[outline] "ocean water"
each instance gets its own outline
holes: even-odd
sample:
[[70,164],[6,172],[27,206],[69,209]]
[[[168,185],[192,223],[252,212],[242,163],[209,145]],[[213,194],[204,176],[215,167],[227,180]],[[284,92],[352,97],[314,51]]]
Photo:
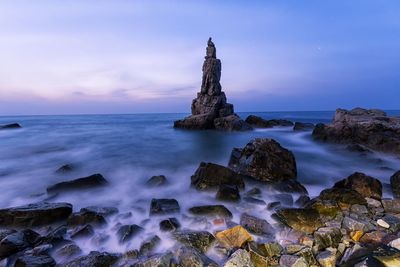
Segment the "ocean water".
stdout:
[[[375,153],[368,155],[348,151],[341,145],[325,144],[313,141],[310,132],[294,132],[291,127],[281,127],[269,129],[259,129],[249,132],[190,131],[173,129],[173,120],[183,118],[187,114],[135,114],[131,115],[85,115],[63,116],[24,116],[0,117],[0,125],[17,122],[22,125],[23,129],[0,131],[0,198],[1,208],[42,201],[47,198],[46,187],[58,182],[100,173],[111,183],[104,189],[58,195],[50,200],[54,202],[68,202],[74,204],[74,212],[89,205],[111,206],[118,207],[120,213],[126,215],[110,217],[108,227],[95,232],[100,236],[109,236],[101,245],[91,240],[77,240],[86,253],[93,249],[119,252],[138,247],[141,241],[154,234],[159,234],[163,241],[160,251],[170,248],[173,244],[168,235],[158,231],[158,223],[163,217],[149,217],[150,202],[152,198],[176,198],[181,206],[181,214],[175,216],[181,221],[184,228],[214,230],[221,226],[215,225],[211,222],[194,219],[188,215],[187,209],[195,205],[216,204],[215,192],[200,193],[190,188],[190,177],[202,161],[227,165],[232,148],[245,146],[252,138],[263,137],[273,138],[294,153],[297,163],[299,181],[305,185],[311,196],[317,196],[322,189],[332,186],[334,182],[344,178],[356,171],[360,171],[380,179],[384,184],[384,195],[391,196],[388,188],[389,178],[400,166],[400,157]],[[252,113],[268,119],[281,118],[304,122],[330,122],[334,113],[328,112],[276,112]],[[115,236],[117,224],[139,224],[146,229],[140,237],[127,244],[119,244]],[[240,214],[244,211],[262,216],[269,220],[270,212],[263,206],[225,203],[234,214],[234,221],[238,222]],[[144,184],[151,176],[164,174],[169,181],[169,185],[159,188],[147,188]],[[71,164],[75,166],[73,173],[59,174],[54,172],[63,164]],[[265,191],[262,196],[267,203],[272,197]],[[389,114],[400,115],[400,111],[390,111]],[[238,113],[243,118],[250,114]]]

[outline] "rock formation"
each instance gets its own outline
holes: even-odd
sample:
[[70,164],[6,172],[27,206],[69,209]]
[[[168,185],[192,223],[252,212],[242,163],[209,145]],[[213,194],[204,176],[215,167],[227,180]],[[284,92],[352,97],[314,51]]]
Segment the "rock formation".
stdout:
[[225,94],[222,90],[220,82],[221,74],[221,61],[216,58],[216,49],[214,44],[209,37],[205,59],[202,69],[203,73],[201,89],[196,98],[192,102],[191,110],[192,115],[183,119],[174,122],[174,127],[188,129],[215,129],[233,131],[251,130],[253,128],[242,120],[235,114],[233,105],[227,102]]
[[364,145],[371,149],[399,154],[400,152],[400,118],[387,116],[385,112],[381,110],[373,109],[369,110],[360,108],[356,108],[352,110],[337,109],[334,116],[332,123],[327,125],[321,124],[317,124],[313,132],[314,139],[325,141],[340,143],[346,143]]

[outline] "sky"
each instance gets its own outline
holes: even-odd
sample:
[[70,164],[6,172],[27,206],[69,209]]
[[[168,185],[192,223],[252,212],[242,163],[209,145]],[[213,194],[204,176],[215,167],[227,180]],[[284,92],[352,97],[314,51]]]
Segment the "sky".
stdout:
[[236,111],[268,111],[329,110],[358,107],[390,109],[400,109],[400,1],[371,0],[333,1],[198,1],[58,0],[2,0],[0,6],[0,115],[49,114],[87,114],[165,112],[190,112],[190,103],[200,89],[202,75],[201,70],[208,37],[212,37],[217,49],[217,56],[222,62],[221,83],[229,102],[234,104]]

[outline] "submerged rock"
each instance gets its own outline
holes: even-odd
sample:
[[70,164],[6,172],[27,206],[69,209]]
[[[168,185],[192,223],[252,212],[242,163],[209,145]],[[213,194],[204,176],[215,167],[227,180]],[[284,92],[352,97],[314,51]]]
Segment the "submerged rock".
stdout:
[[74,226],[85,225],[90,224],[94,226],[102,226],[107,224],[107,223],[103,215],[93,210],[87,210],[83,209],[79,212],[74,213],[68,218],[67,223],[70,226]]
[[249,115],[246,119],[245,121],[249,124],[254,127],[261,128],[270,128],[278,126],[293,126],[293,122],[287,120],[281,119],[277,119],[267,120],[262,118],[258,116],[253,115]]
[[174,213],[179,213],[180,209],[180,207],[176,199],[152,199],[150,209],[150,215],[162,215]]
[[161,221],[159,225],[161,231],[173,231],[177,230],[181,226],[179,222],[176,218],[168,218],[168,219]]
[[230,169],[223,166],[212,163],[206,163],[202,162],[194,174],[191,178],[191,185],[199,190],[206,190],[213,189],[217,188],[222,185],[229,185],[236,186],[239,188],[243,189],[245,185],[242,177],[238,174]]
[[240,200],[240,195],[239,190],[237,186],[223,185],[221,185],[218,190],[216,195],[216,199],[221,201],[232,202],[236,202]]
[[392,175],[390,179],[390,183],[392,191],[394,198],[400,198],[400,171],[398,171]]
[[312,130],[314,129],[314,125],[313,123],[309,123],[295,122],[293,129],[295,131],[307,131]]
[[15,129],[23,128],[17,123],[11,123],[13,124],[2,125],[0,126],[0,130]]
[[188,230],[184,231],[178,231],[173,233],[173,236],[177,241],[186,246],[194,248],[204,253],[209,249],[215,240],[215,237],[210,233],[206,231],[191,231]]
[[282,181],[296,178],[297,174],[296,164],[294,156],[292,152],[282,147],[279,143],[272,139],[264,138],[256,138],[247,144],[243,149],[235,148],[232,151],[229,163],[229,167],[240,174],[253,177],[254,179],[266,182],[271,181]]
[[71,214],[72,210],[72,205],[67,203],[53,203],[41,202],[39,203],[31,204],[22,206],[9,208],[0,210],[0,226],[13,226],[24,227],[39,226],[49,224],[67,219],[67,217]]
[[345,179],[335,183],[334,188],[351,189],[357,191],[361,196],[379,199],[382,197],[382,186],[381,182],[377,179],[359,172],[356,172],[351,175]]
[[381,151],[395,153],[400,153],[400,118],[387,116],[385,112],[381,110],[371,109],[369,110],[360,108],[356,108],[350,111],[343,109],[337,109],[334,116],[332,123],[328,125],[317,124],[313,132],[313,137],[317,140],[340,143],[349,143],[365,145],[369,148]]
[[83,208],[79,211],[82,213],[93,213],[98,214],[102,216],[108,216],[116,214],[119,212],[118,208],[114,207],[100,206],[89,206],[84,208]]
[[69,164],[67,164],[62,166],[56,170],[56,173],[58,173],[62,174],[72,172],[74,169],[73,165]]
[[189,209],[189,212],[195,215],[201,216],[218,217],[228,218],[232,218],[232,214],[225,206],[221,205],[206,205],[202,206],[196,206]]
[[197,96],[197,98],[193,99],[191,109],[192,115],[183,119],[174,122],[174,128],[193,129],[197,129],[201,130],[208,129],[216,129],[230,131],[237,131],[250,130],[253,128],[242,120],[234,113],[234,109],[232,104],[227,103],[225,94],[222,90],[220,82],[221,74],[221,61],[216,58],[216,49],[214,44],[209,37],[205,60],[203,64],[203,75],[201,89]]
[[72,191],[89,189],[94,188],[102,187],[108,184],[107,180],[100,174],[95,174],[90,176],[76,179],[74,180],[58,183],[47,188],[47,192],[50,193],[58,193]]
[[147,186],[152,187],[157,187],[168,184],[168,182],[167,178],[163,175],[160,175],[156,176],[152,176],[146,183]]

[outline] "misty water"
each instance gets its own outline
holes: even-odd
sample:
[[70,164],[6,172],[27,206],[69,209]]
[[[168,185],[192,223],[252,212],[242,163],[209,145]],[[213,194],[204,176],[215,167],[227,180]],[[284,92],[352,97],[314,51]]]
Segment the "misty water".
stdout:
[[[357,170],[380,179],[384,185],[384,195],[390,196],[387,184],[391,175],[400,168],[400,158],[375,152],[367,155],[345,150],[345,146],[324,144],[313,141],[310,132],[294,132],[291,127],[281,127],[269,129],[260,129],[250,132],[186,131],[172,128],[173,121],[181,118],[186,114],[136,114],[128,115],[30,116],[0,117],[0,124],[19,122],[23,129],[0,131],[0,203],[2,208],[42,201],[48,198],[45,188],[55,183],[86,176],[99,172],[111,183],[106,188],[81,192],[60,194],[48,201],[55,202],[68,202],[74,205],[74,211],[93,205],[118,207],[120,215],[108,218],[108,228],[95,230],[98,236],[103,237],[109,234],[110,237],[100,244],[90,239],[76,241],[84,251],[101,250],[120,252],[130,248],[138,248],[142,240],[156,233],[162,238],[163,242],[159,250],[164,250],[173,245],[167,234],[159,232],[159,222],[163,217],[149,217],[150,202],[152,198],[176,198],[181,206],[181,214],[174,216],[179,219],[184,228],[213,231],[221,227],[210,222],[194,219],[186,212],[191,206],[206,204],[225,204],[234,214],[233,221],[238,222],[241,213],[245,211],[267,219],[271,222],[269,211],[262,205],[218,203],[215,199],[215,192],[200,193],[190,187],[190,177],[202,161],[227,165],[232,148],[245,146],[252,138],[263,137],[273,138],[294,153],[298,170],[298,180],[305,186],[311,196],[317,196],[322,189],[332,186],[336,180],[343,179]],[[333,112],[271,112],[267,113],[252,113],[268,119],[282,118],[294,121],[327,123],[332,120]],[[138,224],[146,229],[142,235],[129,243],[120,245],[115,236],[117,223],[128,224]],[[155,188],[147,188],[144,184],[152,175],[166,175],[169,185]],[[55,172],[61,165],[72,164],[75,168],[73,172],[59,175]],[[265,190],[262,197],[268,203],[273,198]],[[243,119],[249,114],[239,113]],[[400,112],[388,112],[399,116]],[[252,188],[248,186],[245,191]]]

